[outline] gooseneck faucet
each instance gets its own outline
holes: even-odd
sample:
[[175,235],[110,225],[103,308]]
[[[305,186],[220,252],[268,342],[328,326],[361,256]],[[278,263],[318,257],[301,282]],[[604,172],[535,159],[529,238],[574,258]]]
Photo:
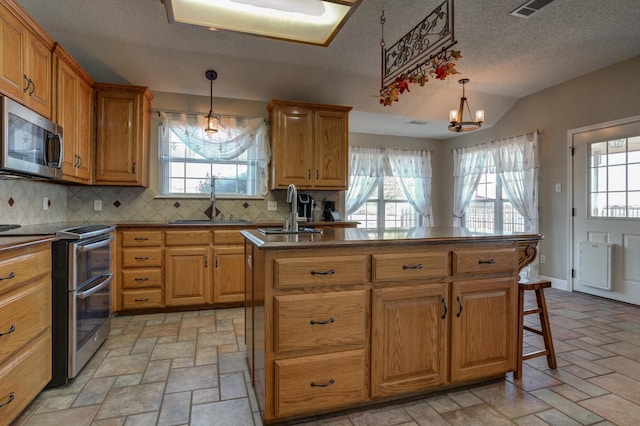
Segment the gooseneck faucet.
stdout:
[[289,215],[289,226],[288,231],[298,232],[298,219],[297,194],[297,190],[294,184],[289,184],[287,191],[287,202],[291,203],[291,211]]
[[211,221],[215,221],[216,219],[216,198],[215,185],[216,177],[212,175],[210,184],[211,188],[210,194],[211,210]]

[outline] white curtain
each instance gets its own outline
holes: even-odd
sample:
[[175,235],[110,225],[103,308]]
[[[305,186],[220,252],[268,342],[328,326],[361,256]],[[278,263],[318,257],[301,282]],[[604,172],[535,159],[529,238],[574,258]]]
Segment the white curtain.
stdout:
[[431,159],[431,153],[428,151],[404,150],[393,150],[391,149],[387,151],[391,165],[393,176],[399,177],[402,188],[411,206],[425,218],[424,226],[433,226],[431,195],[431,182],[432,178]]
[[453,211],[453,226],[458,227],[462,226],[462,218],[472,198],[479,181],[486,168],[488,145],[471,147],[458,148],[453,151],[454,171],[454,188]]
[[266,122],[261,118],[227,117],[220,117],[218,132],[210,135],[204,132],[204,115],[177,113],[161,112],[162,120],[160,133],[162,142],[161,155],[167,158],[171,158],[170,145],[170,131],[174,133],[180,141],[201,157],[208,160],[232,160],[247,151],[247,160],[256,164],[261,177],[260,193],[264,196],[268,193],[268,164],[270,160],[270,152]]
[[390,174],[390,167],[382,149],[379,148],[349,147],[350,157],[349,172],[350,176],[349,187],[346,194],[346,214],[347,216],[357,211],[366,201],[373,190],[384,176]]
[[538,133],[534,132],[533,134],[517,136],[493,142],[492,153],[497,174],[507,198],[515,208],[525,219],[525,232],[538,232],[538,216],[537,157]]

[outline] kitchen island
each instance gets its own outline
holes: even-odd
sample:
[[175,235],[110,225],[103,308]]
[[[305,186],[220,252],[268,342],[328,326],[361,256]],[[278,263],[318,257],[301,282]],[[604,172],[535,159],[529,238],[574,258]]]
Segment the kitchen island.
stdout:
[[463,228],[443,228],[433,227],[374,233],[359,229],[326,229],[320,234],[264,235],[256,230],[244,230],[245,246],[245,336],[249,369],[264,422],[276,422],[503,377],[515,368],[518,324],[517,291],[519,271],[535,259],[540,234],[475,234]]

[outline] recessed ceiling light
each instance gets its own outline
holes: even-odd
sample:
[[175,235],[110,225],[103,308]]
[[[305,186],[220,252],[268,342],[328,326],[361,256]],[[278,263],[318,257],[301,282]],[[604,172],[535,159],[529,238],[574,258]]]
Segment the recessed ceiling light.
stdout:
[[202,26],[212,29],[223,29],[279,39],[318,45],[327,46],[335,36],[348,17],[362,0],[198,0],[163,0],[168,16],[169,22]]

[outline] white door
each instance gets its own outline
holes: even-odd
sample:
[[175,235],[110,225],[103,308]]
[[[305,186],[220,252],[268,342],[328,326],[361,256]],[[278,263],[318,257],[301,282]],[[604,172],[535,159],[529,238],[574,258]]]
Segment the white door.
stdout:
[[570,141],[574,149],[572,169],[573,199],[572,265],[573,273],[572,282],[573,290],[640,305],[640,117],[570,131]]

